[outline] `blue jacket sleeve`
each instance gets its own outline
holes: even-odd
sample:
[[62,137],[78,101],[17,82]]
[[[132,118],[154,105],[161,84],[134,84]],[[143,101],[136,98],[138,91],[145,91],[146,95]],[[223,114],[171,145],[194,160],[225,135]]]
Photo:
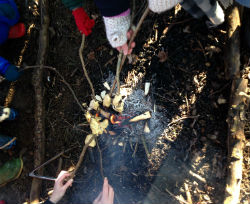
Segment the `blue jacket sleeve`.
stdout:
[[7,69],[10,64],[7,60],[1,57],[0,58],[0,74],[3,75],[4,75]]

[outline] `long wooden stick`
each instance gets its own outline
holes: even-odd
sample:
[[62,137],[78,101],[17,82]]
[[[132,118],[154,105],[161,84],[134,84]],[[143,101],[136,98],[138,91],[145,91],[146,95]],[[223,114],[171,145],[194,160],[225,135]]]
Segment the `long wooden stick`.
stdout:
[[[138,23],[134,32],[129,42],[128,47],[130,50],[131,45],[135,38],[139,30],[140,29],[143,22],[147,15],[148,15],[149,11],[149,7],[147,7],[144,12]],[[121,72],[122,68],[126,58],[126,55],[123,55],[122,58],[120,66],[119,73]],[[111,96],[117,82],[116,79],[115,79],[112,85],[112,87],[110,91],[110,94],[109,95]]]
[[[76,96],[75,92],[74,91],[70,85],[61,74],[56,68],[48,66],[44,66],[41,68],[46,69],[48,69],[54,71],[61,79],[63,83],[67,86],[71,93],[72,93],[73,97],[82,111],[85,113],[86,111],[83,107],[80,102]],[[34,69],[35,68],[40,68],[40,66],[36,65],[32,66],[24,66],[26,67],[22,70]]]
[[75,168],[72,172],[70,177],[73,178],[74,178],[74,177],[80,166],[82,162],[87,149],[89,145],[92,141],[93,140],[95,139],[97,135],[93,135],[87,143],[83,146],[82,151],[81,153],[78,161]]
[[[48,4],[48,0],[40,0],[41,29],[39,36],[39,48],[37,58],[37,62],[40,66],[39,68],[34,70],[33,83],[35,94],[36,107],[35,108],[35,119],[34,136],[33,140],[34,142],[34,167],[38,166],[42,164],[44,159],[45,145],[45,135],[44,131],[45,123],[45,114],[43,98],[44,99],[43,75],[43,71],[42,67],[46,61],[46,57],[48,46],[48,31],[49,23]],[[39,203],[40,193],[42,181],[36,178],[33,178],[31,187],[30,196],[30,203],[35,204]],[[39,169],[39,175],[43,175],[43,169]]]
[[92,93],[92,99],[96,98],[95,97],[95,91],[92,83],[87,72],[86,67],[84,62],[82,53],[83,51],[85,40],[85,36],[83,33],[82,38],[82,40],[81,45],[79,49],[79,54],[83,70],[86,78],[90,86]]

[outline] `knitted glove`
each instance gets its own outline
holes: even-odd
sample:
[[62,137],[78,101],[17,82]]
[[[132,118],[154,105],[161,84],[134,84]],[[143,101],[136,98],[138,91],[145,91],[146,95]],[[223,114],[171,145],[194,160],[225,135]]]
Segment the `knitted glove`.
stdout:
[[7,68],[5,73],[4,76],[8,81],[15,81],[19,78],[20,74],[20,73],[17,67],[13,65],[9,65]]
[[94,20],[89,18],[89,17],[82,7],[80,7],[72,11],[72,13],[75,19],[76,24],[78,28],[81,33],[81,34],[85,34],[87,37],[90,33],[91,35],[92,29],[95,24]]
[[107,39],[108,39],[112,47],[117,47],[121,46],[127,42],[127,33],[130,26],[130,16],[129,14],[125,16],[106,17],[103,17],[106,30]]
[[149,9],[154,12],[159,13],[161,13],[167,10],[169,10],[175,6],[177,4],[183,1],[181,0],[148,0],[149,2]]

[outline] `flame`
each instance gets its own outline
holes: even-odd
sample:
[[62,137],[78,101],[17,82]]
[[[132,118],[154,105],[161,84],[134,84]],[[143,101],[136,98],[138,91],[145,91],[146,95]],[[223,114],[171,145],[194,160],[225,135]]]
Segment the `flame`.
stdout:
[[116,117],[113,113],[110,117],[110,120],[112,124],[119,124],[121,122],[117,120],[116,121]]

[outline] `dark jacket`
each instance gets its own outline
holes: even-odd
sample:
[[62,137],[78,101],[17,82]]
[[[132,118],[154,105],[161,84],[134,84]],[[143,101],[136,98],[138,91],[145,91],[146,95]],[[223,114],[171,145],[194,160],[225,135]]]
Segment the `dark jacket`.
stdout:
[[[128,10],[129,6],[129,0],[94,0],[95,2],[95,3],[99,9],[102,16],[109,17],[115,16],[120,14],[125,11]],[[76,8],[81,7],[83,4],[83,0],[62,0],[65,6],[72,10]]]

